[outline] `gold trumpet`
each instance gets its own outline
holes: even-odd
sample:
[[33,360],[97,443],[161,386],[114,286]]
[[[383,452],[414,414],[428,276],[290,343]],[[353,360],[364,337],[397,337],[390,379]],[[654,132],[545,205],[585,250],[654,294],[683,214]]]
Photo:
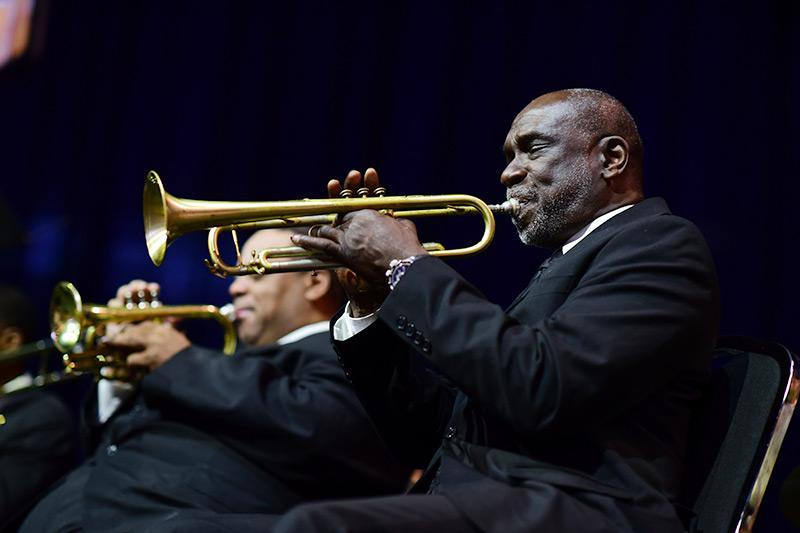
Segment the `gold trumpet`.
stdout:
[[[328,199],[307,199],[287,201],[245,202],[206,201],[177,198],[165,192],[161,179],[155,171],[150,171],[145,180],[143,203],[145,234],[148,251],[153,263],[158,266],[162,263],[168,246],[179,236],[192,231],[209,230],[208,245],[210,258],[205,261],[211,272],[219,276],[261,274],[279,272],[317,270],[336,268],[342,266],[327,258],[295,246],[270,248],[255,252],[247,263],[242,259],[235,231],[239,229],[264,229],[312,226],[334,224],[340,215],[362,209],[374,209],[384,214],[400,218],[471,215],[480,215],[484,223],[484,231],[479,241],[467,247],[448,249],[438,243],[422,244],[433,256],[446,257],[475,254],[486,248],[493,238],[495,229],[494,212],[515,215],[519,204],[512,199],[497,205],[490,205],[473,196],[460,194],[446,195],[384,196],[385,189],[380,187],[374,191],[375,196],[369,197],[367,188],[358,189],[358,197],[346,197]],[[231,231],[237,256],[236,265],[225,264],[220,255],[218,240],[221,231]]]
[[103,367],[116,367],[115,378],[125,377],[125,358],[109,352],[102,342],[103,325],[110,322],[128,322],[166,318],[170,317],[208,319],[216,320],[224,329],[224,340],[223,353],[232,354],[236,348],[236,335],[232,320],[233,306],[229,304],[221,308],[211,305],[163,305],[157,301],[131,305],[125,308],[117,308],[92,304],[83,304],[80,294],[71,282],[60,282],[54,289],[51,297],[50,308],[51,337],[54,345],[63,355],[66,372],[90,372],[99,377]]

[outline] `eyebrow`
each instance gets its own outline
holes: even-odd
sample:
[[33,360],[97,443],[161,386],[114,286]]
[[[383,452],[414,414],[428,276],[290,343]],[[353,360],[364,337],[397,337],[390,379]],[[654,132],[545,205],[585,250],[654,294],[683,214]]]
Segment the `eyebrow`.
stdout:
[[529,130],[522,133],[518,134],[514,137],[514,141],[517,146],[528,145],[532,144],[537,141],[550,142],[554,140],[552,137],[538,131],[534,130]]
[[518,147],[523,146],[529,146],[538,141],[549,143],[554,141],[553,137],[550,136],[535,130],[529,130],[522,133],[516,134],[510,142],[505,142],[502,148],[505,155],[512,151],[512,143]]

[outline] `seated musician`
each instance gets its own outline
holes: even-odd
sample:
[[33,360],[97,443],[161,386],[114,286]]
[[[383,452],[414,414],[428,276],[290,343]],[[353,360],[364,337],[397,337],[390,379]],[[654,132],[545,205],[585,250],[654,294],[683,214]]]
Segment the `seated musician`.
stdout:
[[[40,502],[29,515],[20,530],[30,532],[78,530],[139,531],[179,510],[279,513],[300,502],[334,497],[385,494],[402,490],[409,473],[394,462],[373,429],[341,369],[329,341],[328,320],[342,303],[342,292],[331,272],[313,273],[289,273],[235,278],[229,289],[235,307],[238,336],[249,347],[231,356],[192,345],[187,338],[170,324],[150,321],[127,325],[110,339],[111,344],[129,349],[128,365],[149,369],[131,396],[123,399],[114,386],[98,386],[98,417],[99,443],[93,454]],[[244,245],[244,253],[269,247],[291,245],[289,230],[266,230],[255,233]],[[118,293],[158,290],[158,286],[136,281],[122,287]]]
[[[529,265],[532,281],[506,311],[493,304],[449,266],[425,252],[411,223],[367,211],[352,212],[339,227],[321,227],[317,237],[294,236],[295,243],[328,255],[351,268],[361,281],[358,291],[347,275],[348,311],[335,319],[335,347],[365,408],[391,448],[411,466],[428,468],[411,495],[303,504],[283,516],[249,520],[253,530],[300,531],[678,532],[684,529],[673,506],[681,477],[689,413],[706,377],[718,320],[718,288],[712,260],[703,237],[691,223],[671,213],[662,199],[645,199],[642,190],[642,144],[632,117],[619,101],[600,91],[581,89],[549,93],[534,100],[515,117],[504,144],[507,166],[500,177],[509,197],[520,202],[514,220],[523,243],[556,250],[552,258],[538,269]],[[360,187],[361,175],[352,171],[343,184],[348,190]],[[367,171],[366,187],[377,187],[377,174]],[[514,260],[498,262],[500,269],[517,267]],[[336,196],[343,186],[333,181],[328,191]],[[242,532],[248,523],[229,520]]]
[[[0,365],[0,531],[12,530],[37,498],[74,463],[75,441],[73,417],[60,398],[46,390],[32,387],[34,379],[26,372],[23,360],[11,360]],[[28,298],[21,291],[6,285],[0,285],[0,353],[7,354],[34,340],[34,310]]]
[[[530,284],[506,311],[491,303],[445,263],[426,254],[411,223],[364,211],[354,213],[338,228],[321,228],[319,238],[295,236],[296,243],[331,255],[378,288],[388,278],[392,289],[379,307],[358,301],[360,292],[349,290],[351,316],[339,317],[335,330],[336,350],[365,407],[392,448],[414,466],[429,464],[417,496],[384,497],[370,501],[318,503],[295,508],[274,529],[317,532],[355,523],[355,530],[400,531],[416,519],[440,531],[683,531],[683,526],[673,505],[679,488],[689,415],[707,373],[719,316],[717,280],[711,256],[702,235],[693,224],[672,214],[660,198],[645,199],[642,190],[642,143],[632,117],[619,101],[600,91],[581,89],[549,93],[532,101],[514,119],[503,146],[508,164],[500,177],[509,197],[520,202],[514,221],[523,243],[554,249],[554,256],[534,272]],[[355,172],[344,183],[353,189],[361,177]],[[335,181],[328,186],[334,195],[342,187]]]

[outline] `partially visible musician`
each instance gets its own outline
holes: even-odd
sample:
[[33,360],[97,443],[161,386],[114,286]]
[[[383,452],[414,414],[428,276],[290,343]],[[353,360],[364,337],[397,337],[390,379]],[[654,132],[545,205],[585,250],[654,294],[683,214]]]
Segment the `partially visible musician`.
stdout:
[[[344,496],[386,494],[401,491],[409,472],[395,463],[374,431],[340,367],[329,341],[329,320],[342,303],[342,292],[330,271],[235,277],[229,289],[235,308],[238,335],[247,348],[230,356],[194,345],[169,323],[145,322],[126,325],[109,340],[112,345],[129,350],[128,365],[149,370],[129,395],[118,383],[101,379],[97,399],[88,413],[99,442],[93,454],[35,507],[21,528],[27,532],[76,530],[138,531],[179,511],[225,513],[283,512],[299,502]],[[291,245],[289,230],[266,230],[255,233],[242,247],[245,254],[268,247]],[[159,286],[136,280],[120,288],[117,301],[126,293],[161,291]]]
[[[18,360],[0,363],[0,531],[12,529],[38,497],[69,468],[73,461],[76,438],[73,432],[73,417],[60,398],[43,390],[32,387],[33,379],[25,370],[24,361]],[[34,309],[29,300],[22,292],[12,286],[0,285],[0,354],[13,351],[34,340]]]

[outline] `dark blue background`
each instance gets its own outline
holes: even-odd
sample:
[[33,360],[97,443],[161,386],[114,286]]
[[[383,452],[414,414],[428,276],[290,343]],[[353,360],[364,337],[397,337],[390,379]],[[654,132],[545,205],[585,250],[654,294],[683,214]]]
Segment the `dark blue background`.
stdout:
[[[0,252],[1,279],[26,287],[42,305],[41,331],[46,331],[46,300],[57,280],[72,279],[88,300],[104,301],[119,284],[137,276],[160,281],[168,302],[225,302],[227,282],[209,276],[201,262],[205,254],[204,235],[185,236],[170,249],[160,270],[150,263],[144,246],[140,199],[146,170],[158,169],[169,191],[180,197],[227,200],[277,200],[324,195],[324,182],[353,168],[378,167],[392,194],[470,193],[494,202],[505,196],[498,177],[504,165],[501,145],[512,118],[532,97],[567,86],[604,89],[624,101],[637,120],[645,143],[647,194],[666,197],[674,212],[695,221],[707,237],[720,271],[724,312],[721,332],[776,339],[800,351],[797,300],[798,114],[800,38],[797,2],[620,2],[274,2],[150,1],[132,2],[50,2],[42,52],[0,72],[2,195],[26,233],[25,245]],[[548,252],[522,247],[508,220],[498,220],[498,235],[489,253],[451,263],[501,306],[509,303]],[[425,237],[445,239],[474,223],[425,223]]]

